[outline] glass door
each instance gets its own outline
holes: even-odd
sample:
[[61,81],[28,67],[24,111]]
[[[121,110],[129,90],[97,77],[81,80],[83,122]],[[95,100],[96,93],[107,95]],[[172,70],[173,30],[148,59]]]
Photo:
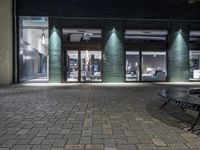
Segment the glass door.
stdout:
[[67,51],[65,58],[64,76],[64,80],[67,82],[78,82],[78,77],[79,69],[78,65],[79,67],[78,63],[79,65],[78,56],[78,51],[74,51],[70,50],[72,51]]
[[64,82],[101,82],[102,80],[102,53],[101,51],[79,50],[66,50],[64,56],[65,54],[64,63]]
[[81,82],[101,82],[102,80],[102,75],[101,71],[102,69],[101,65],[102,55],[101,51],[92,51],[84,50],[86,51],[81,51],[81,65],[80,69],[81,73]]
[[190,69],[189,67],[189,80],[192,81],[199,81],[200,79],[200,51],[198,50],[190,50],[190,54],[189,65]]
[[140,74],[139,69],[140,71],[139,66],[139,51],[126,51],[126,81],[139,81],[139,72]]

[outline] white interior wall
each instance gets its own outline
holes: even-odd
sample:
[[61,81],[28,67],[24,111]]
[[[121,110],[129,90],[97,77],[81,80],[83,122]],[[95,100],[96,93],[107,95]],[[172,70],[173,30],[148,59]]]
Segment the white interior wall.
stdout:
[[40,29],[23,29],[23,41],[29,43],[31,47],[35,49],[40,53],[41,53],[45,55],[47,55],[47,43],[46,46],[42,46],[41,41],[41,34],[43,33],[41,29],[41,32]]

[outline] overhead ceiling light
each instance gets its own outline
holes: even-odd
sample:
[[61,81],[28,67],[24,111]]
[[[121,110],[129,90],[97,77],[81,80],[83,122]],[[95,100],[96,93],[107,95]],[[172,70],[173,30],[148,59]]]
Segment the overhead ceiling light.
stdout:
[[84,29],[78,29],[77,32],[83,33],[88,32]]
[[43,32],[41,36],[41,42],[42,46],[45,46],[45,37],[44,30],[43,28]]
[[145,30],[141,31],[146,34],[151,34],[151,31]]
[[84,32],[83,39],[86,40],[90,40],[93,34],[94,33],[90,33],[86,32],[85,34]]

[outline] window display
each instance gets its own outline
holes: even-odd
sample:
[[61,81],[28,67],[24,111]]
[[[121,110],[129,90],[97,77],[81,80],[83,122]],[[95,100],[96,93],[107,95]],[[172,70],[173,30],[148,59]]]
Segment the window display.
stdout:
[[81,51],[81,81],[102,81],[101,72],[101,51],[91,51],[85,50],[87,51]]
[[190,53],[190,57],[189,66],[190,64],[189,68],[190,66],[189,73],[189,79],[192,80],[200,80],[200,63],[199,65],[200,57],[200,51],[196,50],[191,50]]
[[167,74],[166,67],[166,52],[142,52],[142,81],[165,81],[166,79]]
[[135,51],[126,51],[126,81],[139,81],[139,52]]
[[48,63],[49,59],[48,52],[49,54],[48,47],[48,17],[40,17],[42,16],[34,17],[26,16],[23,16],[19,17],[19,56],[18,54],[19,61],[19,70],[18,68],[19,76],[19,82],[42,82],[47,82],[48,80]]
[[66,61],[65,76],[66,80],[69,82],[77,82],[78,80],[78,51],[67,51]]

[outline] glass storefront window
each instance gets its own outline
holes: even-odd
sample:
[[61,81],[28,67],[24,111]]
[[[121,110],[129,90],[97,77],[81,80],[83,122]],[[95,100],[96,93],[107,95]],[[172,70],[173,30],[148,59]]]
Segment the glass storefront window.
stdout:
[[189,66],[190,64],[189,68],[190,66],[189,73],[189,79],[192,80],[200,80],[200,51],[198,50],[190,50],[190,55]]
[[163,30],[135,29],[127,29],[126,28],[124,37],[125,41],[125,48],[127,49],[126,54],[126,61],[125,65],[126,71],[126,75],[125,77],[126,81],[166,81],[167,72],[166,65],[166,51],[164,51],[167,47],[166,48],[167,42],[167,38],[168,32],[169,31],[161,29]]
[[67,51],[66,60],[66,67],[64,73],[65,71],[65,80],[67,80],[69,82],[77,82],[78,80],[78,51]]
[[102,56],[101,55],[101,51],[91,51],[85,50],[87,51],[81,51],[81,81],[87,82],[90,81],[102,81],[101,72],[101,60]]
[[139,81],[139,52],[135,51],[126,51],[126,81]]
[[167,72],[166,69],[166,52],[142,52],[142,81],[165,81],[166,79]]
[[35,17],[24,16],[19,18],[19,54],[18,59],[19,57],[19,81],[21,82],[25,81],[32,82],[47,82],[48,80],[48,59],[49,61],[48,54],[48,17],[39,17],[41,16]]

